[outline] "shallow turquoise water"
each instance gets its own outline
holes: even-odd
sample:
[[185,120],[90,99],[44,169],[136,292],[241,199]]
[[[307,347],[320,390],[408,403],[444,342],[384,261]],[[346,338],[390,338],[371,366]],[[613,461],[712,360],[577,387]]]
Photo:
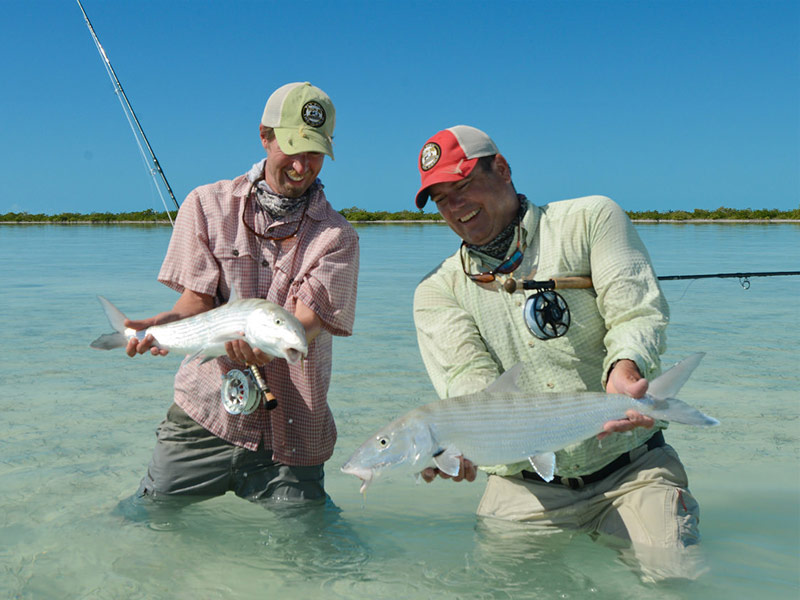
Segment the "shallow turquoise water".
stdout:
[[[708,353],[680,396],[723,422],[713,430],[672,426],[667,437],[682,456],[701,507],[702,548],[709,571],[693,583],[645,585],[613,549],[580,535],[558,534],[543,540],[518,527],[499,532],[485,528],[473,515],[483,484],[415,485],[412,479],[382,480],[371,487],[365,503],[358,491],[359,482],[337,469],[368,434],[404,410],[435,398],[417,351],[410,310],[414,285],[458,244],[446,226],[430,225],[361,225],[362,264],[355,336],[335,341],[334,375],[330,397],[340,433],[336,451],[327,468],[327,488],[337,507],[289,519],[228,495],[149,522],[133,520],[116,506],[135,490],[151,455],[154,429],[168,407],[177,357],[128,359],[121,353],[90,351],[87,343],[109,328],[94,295],[104,294],[131,316],[149,316],[172,305],[176,295],[154,280],[171,233],[168,227],[114,226],[0,226],[0,274],[2,278],[0,400],[0,597],[33,599],[88,598],[204,599],[265,597],[388,598],[796,598],[800,589],[800,326],[800,277],[753,278],[747,291],[734,278],[662,283],[673,310],[666,364],[699,350]],[[663,224],[638,226],[660,275],[724,272],[798,270],[800,266],[800,225]]]

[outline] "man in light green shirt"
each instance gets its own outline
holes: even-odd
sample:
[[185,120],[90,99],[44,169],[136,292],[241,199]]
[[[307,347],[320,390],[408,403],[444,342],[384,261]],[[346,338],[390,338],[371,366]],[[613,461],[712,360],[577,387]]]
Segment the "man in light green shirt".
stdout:
[[[415,203],[421,209],[430,197],[447,223],[463,241],[461,248],[425,277],[415,292],[414,315],[421,354],[435,389],[441,398],[479,392],[518,362],[524,363],[518,387],[534,392],[605,391],[643,397],[649,380],[659,373],[669,312],[646,250],[624,211],[609,198],[594,196],[534,206],[514,189],[510,167],[488,135],[477,129],[461,125],[438,132],[421,149],[419,166],[422,184]],[[663,424],[632,410],[625,419],[606,423],[604,433],[556,452],[556,479],[546,483],[525,463],[492,466],[478,515],[614,535],[638,544],[662,548],[681,547],[697,542],[698,506],[688,490],[687,476],[674,450],[663,441]],[[544,280],[590,276],[591,287],[558,290],[564,303],[552,295],[548,298],[557,310],[544,320],[527,324],[522,311],[533,292],[522,289],[519,280]],[[457,480],[474,480],[477,472],[466,456]],[[425,469],[423,478],[449,477],[435,469]],[[566,321],[563,308],[568,307],[570,319]]]

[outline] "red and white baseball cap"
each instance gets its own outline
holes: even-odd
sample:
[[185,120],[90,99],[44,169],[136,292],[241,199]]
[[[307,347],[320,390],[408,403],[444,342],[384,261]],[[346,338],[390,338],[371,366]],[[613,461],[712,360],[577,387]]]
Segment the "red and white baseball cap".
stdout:
[[438,132],[426,142],[420,153],[418,166],[421,178],[421,187],[416,196],[416,206],[421,209],[429,199],[428,188],[437,183],[458,181],[467,177],[471,173],[479,158],[499,154],[495,144],[487,134],[476,128],[464,125],[459,125]]

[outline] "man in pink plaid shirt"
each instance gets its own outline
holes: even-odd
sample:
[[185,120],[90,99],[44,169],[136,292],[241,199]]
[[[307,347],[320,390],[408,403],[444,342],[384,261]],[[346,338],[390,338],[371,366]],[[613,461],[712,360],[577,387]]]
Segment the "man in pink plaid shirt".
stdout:
[[[332,364],[332,335],[351,336],[354,319],[359,258],[358,236],[352,226],[327,202],[319,176],[326,154],[333,159],[332,139],[336,110],[327,94],[308,83],[289,83],[271,94],[261,119],[260,138],[268,156],[238,177],[193,189],[181,207],[158,279],[181,294],[172,310],[144,320],[126,322],[129,327],[140,329],[194,315],[225,303],[233,295],[242,298],[265,298],[291,311],[305,327],[309,348],[304,364],[275,359],[241,340],[226,343],[227,355],[202,364],[200,359],[184,360],[175,376],[174,401],[158,430],[154,455],[137,494],[139,499],[195,501],[232,491],[250,501],[275,502],[325,501],[323,464],[333,452],[337,432],[327,400]],[[223,406],[220,392],[224,376],[232,369],[243,369],[245,364],[259,368],[272,393],[278,398],[277,408],[269,411],[263,403],[251,414],[230,414]],[[126,350],[129,356],[146,352],[165,354],[149,336],[140,342],[131,339]]]

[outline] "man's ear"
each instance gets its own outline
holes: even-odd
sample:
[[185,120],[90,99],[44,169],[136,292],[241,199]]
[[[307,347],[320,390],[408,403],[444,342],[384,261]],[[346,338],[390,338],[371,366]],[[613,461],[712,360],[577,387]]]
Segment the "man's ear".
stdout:
[[506,160],[500,153],[495,155],[493,167],[495,172],[503,178],[507,183],[511,183],[511,171],[510,166]]
[[259,135],[263,146],[265,150],[268,150],[269,134],[268,136],[269,130],[263,125],[259,124]]

